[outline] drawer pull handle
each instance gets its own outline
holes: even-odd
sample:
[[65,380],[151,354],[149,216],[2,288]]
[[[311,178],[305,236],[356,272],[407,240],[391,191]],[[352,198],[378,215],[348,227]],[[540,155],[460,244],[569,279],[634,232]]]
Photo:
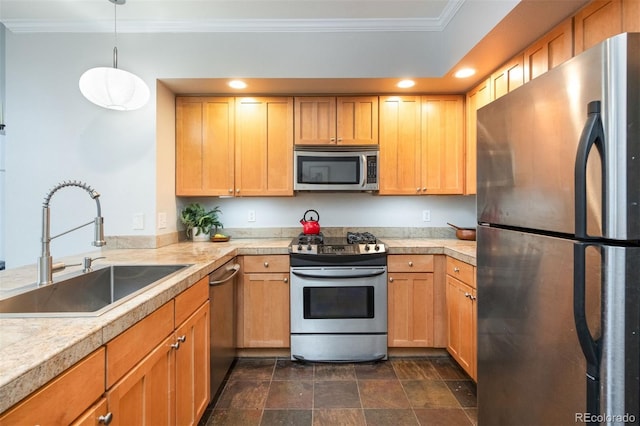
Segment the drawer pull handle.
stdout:
[[108,425],[110,424],[113,418],[113,416],[111,412],[110,412],[105,415],[102,415],[98,417],[98,422],[103,424]]
[[264,267],[267,268],[269,267],[269,263],[265,261],[264,263]]
[[454,267],[453,271],[456,273],[460,272],[460,269],[458,267]]

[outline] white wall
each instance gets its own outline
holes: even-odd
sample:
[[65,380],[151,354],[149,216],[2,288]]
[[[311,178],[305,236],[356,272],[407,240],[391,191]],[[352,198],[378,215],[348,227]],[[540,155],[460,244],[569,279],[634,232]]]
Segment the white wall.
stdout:
[[[429,61],[429,52],[439,47],[425,43],[421,33],[381,33],[364,37],[362,33],[291,34],[287,33],[253,34],[122,34],[118,36],[119,66],[141,76],[150,86],[152,93],[149,104],[139,110],[126,113],[101,109],[84,99],[78,90],[78,78],[87,68],[110,65],[113,35],[109,34],[15,34],[6,32],[6,220],[5,251],[8,268],[34,263],[39,255],[42,199],[53,185],[68,178],[86,181],[100,192],[106,235],[154,235],[178,229],[173,181],[174,167],[171,145],[173,131],[172,94],[163,88],[156,92],[156,79],[223,77],[382,77],[419,74]],[[365,220],[372,225],[389,226],[389,217],[421,226],[413,212],[421,210],[423,204],[434,205],[432,225],[442,224],[447,211],[465,210],[464,218],[471,219],[473,199],[460,201],[453,197],[386,198],[361,195],[365,202],[349,208],[356,213],[350,217],[341,213],[346,202],[353,199],[302,196],[291,199],[259,200],[219,200],[225,211],[225,225],[247,226],[241,213],[256,202],[258,218],[255,226],[295,225],[306,206],[322,208],[324,224],[349,225]],[[86,194],[76,188],[66,188],[53,196],[51,203],[52,236],[92,219],[96,208]],[[92,229],[86,228],[54,240],[51,245],[54,257],[91,250]],[[168,212],[168,229],[156,231],[156,212]],[[132,230],[132,216],[137,213],[145,214],[145,229]],[[276,210],[275,216],[269,216],[268,209]]]

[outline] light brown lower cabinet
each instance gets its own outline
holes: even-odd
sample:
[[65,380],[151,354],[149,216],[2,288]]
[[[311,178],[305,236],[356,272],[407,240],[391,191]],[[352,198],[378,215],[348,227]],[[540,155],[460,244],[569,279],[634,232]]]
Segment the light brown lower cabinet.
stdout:
[[477,380],[477,310],[475,280],[475,266],[447,257],[446,293],[448,324],[448,337],[447,350],[473,380]]
[[443,256],[409,254],[411,255],[388,255],[388,346],[399,348],[445,347],[446,337],[443,331],[446,324],[444,316],[444,269],[437,266],[444,262]]
[[204,413],[210,399],[209,374],[209,325],[208,276],[204,278],[76,364],[0,416],[0,425],[34,424],[43,425],[72,424],[76,426],[98,425],[108,423],[112,425],[196,425]]
[[238,347],[243,348],[290,348],[290,319],[289,300],[290,296],[289,279],[289,255],[269,255],[267,256],[245,256],[241,257],[243,274],[239,284],[238,303]]
[[[196,425],[210,400],[209,377],[209,323],[208,278],[207,276],[152,314],[107,344],[107,373],[109,373],[111,358],[118,360],[124,359],[119,353],[130,351],[139,344],[142,335],[148,335],[158,328],[165,328],[166,318],[170,319],[171,329],[168,335],[148,354],[111,387],[107,391],[108,407],[113,416],[113,425]],[[174,330],[174,321],[181,321]]]
[[88,411],[92,411],[92,405],[101,398],[104,392],[105,362],[105,348],[101,347],[70,368],[0,416],[0,425],[54,425],[69,424],[79,417],[84,417]]

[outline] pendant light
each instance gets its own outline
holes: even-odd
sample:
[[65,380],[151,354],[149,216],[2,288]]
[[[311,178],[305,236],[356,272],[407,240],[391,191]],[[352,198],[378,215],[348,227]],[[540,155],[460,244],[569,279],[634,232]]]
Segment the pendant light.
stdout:
[[116,13],[117,5],[123,5],[127,0],[107,0],[114,4],[114,34],[113,67],[98,67],[90,69],[83,73],[79,81],[79,87],[82,94],[91,102],[102,107],[115,110],[134,110],[142,107],[147,103],[150,95],[149,88],[141,78],[129,72],[117,68],[117,24]]

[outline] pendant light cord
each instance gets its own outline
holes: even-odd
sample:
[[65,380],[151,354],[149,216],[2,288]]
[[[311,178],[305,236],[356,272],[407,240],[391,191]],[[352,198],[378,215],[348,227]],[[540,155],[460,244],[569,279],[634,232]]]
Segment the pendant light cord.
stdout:
[[115,1],[113,2],[114,6],[114,39],[113,60],[113,66],[114,68],[118,68],[117,63],[117,2]]

